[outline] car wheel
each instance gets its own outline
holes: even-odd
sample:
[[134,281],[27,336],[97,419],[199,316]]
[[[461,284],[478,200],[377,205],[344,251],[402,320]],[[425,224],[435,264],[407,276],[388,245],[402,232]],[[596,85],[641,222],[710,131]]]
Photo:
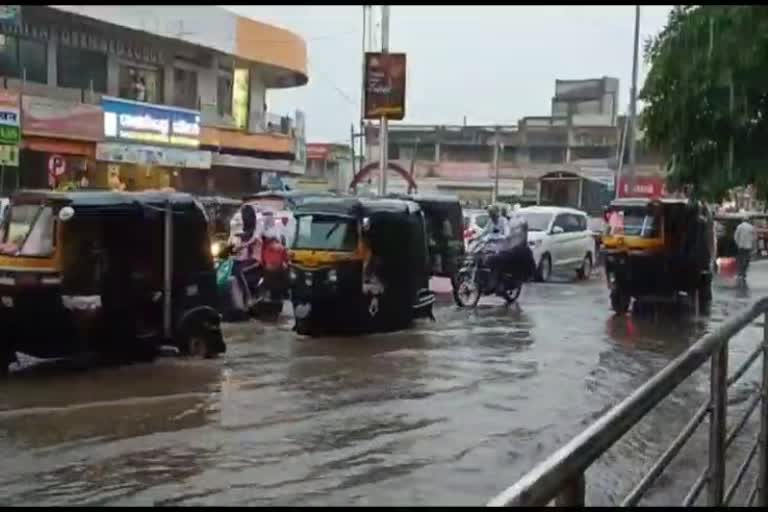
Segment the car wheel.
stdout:
[[591,276],[593,264],[591,255],[587,254],[585,257],[581,267],[577,271],[577,277],[582,280],[588,279]]
[[537,281],[544,282],[548,282],[551,276],[552,268],[551,258],[549,254],[544,254],[541,259],[537,269],[536,277]]

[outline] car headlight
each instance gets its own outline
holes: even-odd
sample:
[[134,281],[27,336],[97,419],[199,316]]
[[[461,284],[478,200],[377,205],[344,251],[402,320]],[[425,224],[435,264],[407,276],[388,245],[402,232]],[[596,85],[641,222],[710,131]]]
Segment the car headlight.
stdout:
[[211,244],[211,248],[210,248],[212,256],[214,257],[218,257],[221,251],[221,247],[220,243],[216,242],[215,242]]
[[338,280],[338,275],[336,270],[334,269],[330,269],[327,275],[327,278],[330,283],[336,283]]

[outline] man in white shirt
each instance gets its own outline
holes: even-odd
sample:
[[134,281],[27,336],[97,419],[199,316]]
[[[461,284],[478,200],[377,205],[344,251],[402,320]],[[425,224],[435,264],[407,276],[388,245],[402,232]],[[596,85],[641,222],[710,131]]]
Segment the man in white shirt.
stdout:
[[746,218],[737,226],[734,235],[734,240],[738,250],[737,260],[739,271],[739,277],[746,280],[746,275],[755,242],[755,232],[754,228],[751,224],[750,219]]

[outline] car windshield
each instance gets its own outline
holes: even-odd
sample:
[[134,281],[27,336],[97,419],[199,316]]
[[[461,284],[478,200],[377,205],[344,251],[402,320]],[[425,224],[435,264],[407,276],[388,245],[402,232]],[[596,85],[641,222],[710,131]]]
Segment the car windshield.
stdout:
[[613,210],[608,217],[608,221],[605,226],[605,233],[608,235],[619,235],[652,238],[658,236],[658,224],[654,216],[650,215],[645,208],[628,208],[621,210]]
[[546,231],[549,227],[552,217],[552,213],[534,212],[521,212],[527,223],[529,231]]
[[11,206],[0,231],[0,252],[11,255],[30,256],[47,256],[52,253],[54,245],[54,228],[55,224],[52,208],[34,204],[20,204]]
[[306,250],[349,251],[354,251],[357,245],[357,224],[353,219],[330,216],[307,215],[298,217],[296,228],[296,237],[293,243],[293,249]]

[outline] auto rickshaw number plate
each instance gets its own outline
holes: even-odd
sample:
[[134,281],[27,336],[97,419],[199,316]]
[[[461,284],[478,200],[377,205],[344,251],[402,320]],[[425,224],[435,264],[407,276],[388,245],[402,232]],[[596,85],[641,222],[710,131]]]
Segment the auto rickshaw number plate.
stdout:
[[7,296],[1,296],[0,301],[4,307],[9,308],[15,307],[14,306],[14,301],[13,297]]

